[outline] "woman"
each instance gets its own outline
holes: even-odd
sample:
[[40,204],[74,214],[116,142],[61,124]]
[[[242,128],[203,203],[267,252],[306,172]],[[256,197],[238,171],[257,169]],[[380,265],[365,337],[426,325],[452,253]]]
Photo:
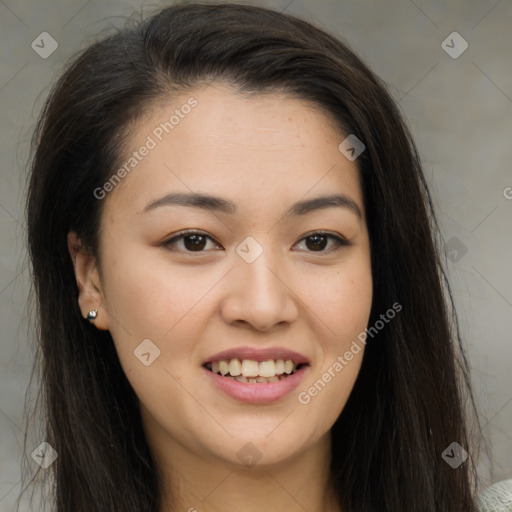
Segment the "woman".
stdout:
[[57,511],[298,510],[363,511],[475,511],[475,448],[468,432],[465,403],[473,404],[466,361],[440,254],[436,221],[415,146],[395,104],[380,81],[345,44],[308,23],[286,14],[252,6],[187,4],[170,7],[85,49],[71,64],[51,92],[36,129],[27,209],[29,241],[38,306],[47,437],[54,459],[48,470],[55,480],[54,506]]

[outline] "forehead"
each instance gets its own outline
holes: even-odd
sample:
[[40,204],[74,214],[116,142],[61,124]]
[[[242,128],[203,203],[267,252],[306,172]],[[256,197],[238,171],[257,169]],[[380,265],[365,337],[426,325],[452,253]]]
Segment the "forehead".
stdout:
[[347,193],[362,207],[362,196],[357,165],[343,156],[337,147],[345,136],[336,126],[334,121],[315,104],[276,92],[246,96],[218,84],[198,89],[191,89],[165,102],[159,101],[148,116],[131,127],[125,153],[121,158],[120,168],[124,167],[123,178],[107,196],[107,201],[119,208],[143,208],[150,201],[165,193],[174,192],[199,192],[226,197],[237,203],[258,206],[284,207],[283,201],[292,202],[309,194],[314,195],[337,192]]

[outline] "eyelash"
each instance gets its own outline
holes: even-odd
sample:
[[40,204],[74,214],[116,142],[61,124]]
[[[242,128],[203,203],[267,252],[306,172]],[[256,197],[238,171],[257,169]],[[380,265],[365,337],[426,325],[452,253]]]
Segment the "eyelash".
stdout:
[[[306,251],[313,253],[329,253],[334,252],[344,247],[352,245],[352,244],[343,238],[326,232],[319,231],[310,233],[300,239],[299,242],[311,238],[315,235],[319,235],[327,237],[335,241],[337,245],[334,249],[317,251]],[[161,245],[171,250],[175,250],[177,249],[172,247],[174,243],[180,239],[183,239],[185,236],[198,235],[205,237],[217,244],[215,240],[204,232],[193,230],[185,230],[175,235],[171,238],[163,242]],[[197,253],[198,254],[208,252],[204,250],[196,251],[189,251],[186,249],[182,251],[191,254]]]

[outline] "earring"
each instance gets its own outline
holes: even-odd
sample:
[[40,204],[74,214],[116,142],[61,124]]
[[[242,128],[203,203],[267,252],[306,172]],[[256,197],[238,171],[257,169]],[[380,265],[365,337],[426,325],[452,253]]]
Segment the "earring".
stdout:
[[86,319],[90,321],[95,319],[96,318],[98,313],[98,309],[95,309],[88,312],[87,315]]

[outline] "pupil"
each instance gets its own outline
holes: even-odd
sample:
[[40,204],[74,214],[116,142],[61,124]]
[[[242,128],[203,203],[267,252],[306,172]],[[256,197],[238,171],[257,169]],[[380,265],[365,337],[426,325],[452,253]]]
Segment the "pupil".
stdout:
[[[189,249],[200,249],[204,248],[205,238],[203,235],[186,235],[184,238],[184,243],[188,250]],[[190,244],[186,242],[190,240],[194,241]]]
[[[309,237],[308,236],[308,240],[313,240],[315,241],[313,247],[316,251],[316,249],[321,249],[325,248],[325,244],[327,237],[324,235],[314,235]],[[320,245],[319,242],[322,238],[324,243],[320,242]]]

